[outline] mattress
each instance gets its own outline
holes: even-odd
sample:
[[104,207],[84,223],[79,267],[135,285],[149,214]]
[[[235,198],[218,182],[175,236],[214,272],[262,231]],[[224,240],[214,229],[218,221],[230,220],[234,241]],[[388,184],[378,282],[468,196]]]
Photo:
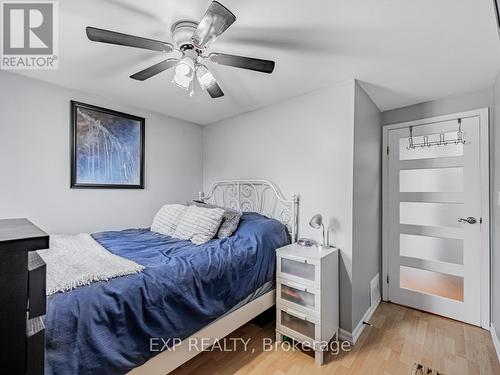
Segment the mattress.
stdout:
[[158,353],[149,351],[151,339],[184,339],[229,312],[269,291],[273,286],[275,267],[275,250],[289,243],[289,236],[285,226],[278,221],[255,213],[245,213],[235,234],[229,238],[212,240],[200,246],[153,232],[148,229],[134,229],[97,233],[92,236],[103,246],[111,252],[145,266],[143,273],[118,278],[105,282],[99,282],[67,292],[49,296],[46,320],[46,374],[123,374],[142,364]]

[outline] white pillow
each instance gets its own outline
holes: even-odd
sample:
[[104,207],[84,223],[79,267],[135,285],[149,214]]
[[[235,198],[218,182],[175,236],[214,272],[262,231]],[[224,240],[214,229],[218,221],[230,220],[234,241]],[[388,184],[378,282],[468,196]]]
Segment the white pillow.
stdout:
[[180,239],[189,240],[195,244],[202,244],[213,238],[216,234],[219,228],[223,218],[224,210],[220,208],[206,208],[194,206],[189,206],[184,212],[180,222],[175,231],[173,236]]
[[183,205],[177,204],[167,204],[160,209],[155,216],[151,227],[151,231],[159,233],[164,235],[173,236],[174,233],[184,213],[189,207]]

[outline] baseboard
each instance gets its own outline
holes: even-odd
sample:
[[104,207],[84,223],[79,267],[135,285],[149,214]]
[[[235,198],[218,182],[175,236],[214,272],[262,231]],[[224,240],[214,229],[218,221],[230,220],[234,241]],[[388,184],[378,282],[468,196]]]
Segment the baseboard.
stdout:
[[490,329],[490,331],[494,345],[496,351],[497,357],[500,363],[500,341],[496,332],[495,327],[493,324],[491,324]]
[[381,301],[380,296],[373,305],[369,307],[358,324],[355,328],[352,333],[341,328],[339,330],[339,339],[343,341],[347,341],[353,343],[351,344],[355,344],[361,335],[365,327],[365,325],[363,322],[370,320]]
[[345,330],[341,328],[339,328],[339,340],[342,341],[353,342],[352,336],[351,332]]

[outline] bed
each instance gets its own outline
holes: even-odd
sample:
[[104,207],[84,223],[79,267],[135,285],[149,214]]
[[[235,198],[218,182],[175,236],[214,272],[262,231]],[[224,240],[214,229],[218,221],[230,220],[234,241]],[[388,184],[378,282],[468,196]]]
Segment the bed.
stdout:
[[[133,229],[92,234],[94,239],[112,253],[146,266],[142,273],[96,283],[64,293],[55,294],[48,299],[48,309],[45,322],[47,330],[46,353],[46,374],[164,374],[171,371],[197,354],[217,339],[222,338],[274,304],[275,249],[296,239],[297,227],[298,199],[296,195],[286,201],[274,185],[266,181],[237,180],[216,182],[206,194],[200,193],[199,200],[238,209],[244,212],[238,229],[234,235],[225,239],[216,239],[200,246],[143,229]],[[189,339],[205,337],[202,347],[188,348]]]

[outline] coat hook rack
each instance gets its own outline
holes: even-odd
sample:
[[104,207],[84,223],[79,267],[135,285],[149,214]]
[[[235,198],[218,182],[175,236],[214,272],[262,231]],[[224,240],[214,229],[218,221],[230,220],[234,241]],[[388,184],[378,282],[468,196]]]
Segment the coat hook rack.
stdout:
[[459,117],[458,122],[457,138],[453,139],[446,139],[444,133],[439,133],[439,140],[433,141],[429,141],[429,136],[423,136],[423,141],[415,143],[413,135],[413,126],[409,126],[409,133],[408,144],[407,149],[426,148],[424,147],[441,146],[465,144],[466,142],[464,137],[464,133],[462,129],[462,119]]

